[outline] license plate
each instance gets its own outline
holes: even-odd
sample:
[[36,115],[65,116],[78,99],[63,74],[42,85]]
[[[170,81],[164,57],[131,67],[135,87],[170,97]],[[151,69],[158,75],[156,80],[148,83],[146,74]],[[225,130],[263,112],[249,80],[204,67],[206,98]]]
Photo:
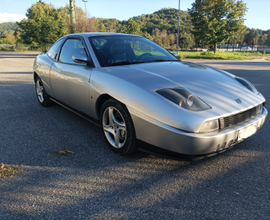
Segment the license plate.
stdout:
[[249,137],[256,133],[257,129],[257,123],[254,123],[250,125],[239,130],[238,137],[238,141],[240,141]]

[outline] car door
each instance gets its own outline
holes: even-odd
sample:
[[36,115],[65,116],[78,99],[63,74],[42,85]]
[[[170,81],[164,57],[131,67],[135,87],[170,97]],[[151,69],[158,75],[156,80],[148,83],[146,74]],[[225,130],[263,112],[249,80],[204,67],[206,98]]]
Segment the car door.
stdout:
[[53,64],[51,70],[51,82],[54,94],[57,100],[85,114],[90,115],[89,99],[90,97],[90,78],[92,73],[93,67],[86,64],[87,63],[80,64],[73,61],[72,58],[73,55],[78,55],[82,56],[87,57],[89,61],[91,60],[90,56],[85,46],[83,39],[79,37],[73,37],[67,39],[63,45],[59,56],[58,61]]

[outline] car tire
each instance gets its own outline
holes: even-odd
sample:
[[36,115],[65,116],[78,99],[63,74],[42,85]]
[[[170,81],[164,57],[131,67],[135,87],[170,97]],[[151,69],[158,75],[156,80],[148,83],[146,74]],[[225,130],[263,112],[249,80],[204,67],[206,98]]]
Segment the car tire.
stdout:
[[121,103],[113,99],[108,99],[103,105],[101,109],[101,114],[100,118],[101,128],[106,140],[109,147],[112,151],[120,155],[127,155],[136,151],[137,150],[135,130],[131,117],[128,111],[125,106]]
[[42,81],[39,76],[36,76],[35,79],[35,87],[37,98],[41,106],[46,107],[51,106],[53,103],[50,99],[48,94],[47,94],[43,85]]

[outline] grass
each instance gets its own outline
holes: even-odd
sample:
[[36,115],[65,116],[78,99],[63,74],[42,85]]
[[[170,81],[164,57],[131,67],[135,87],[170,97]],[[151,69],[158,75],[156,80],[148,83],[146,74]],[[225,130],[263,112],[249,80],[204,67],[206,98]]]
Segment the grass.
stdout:
[[21,165],[14,165],[12,166],[8,165],[4,165],[2,162],[0,165],[0,177],[3,178],[10,178],[16,174],[23,173],[23,167],[25,166]]
[[180,51],[179,53],[179,57],[182,58],[193,58],[212,59],[216,59],[235,60],[248,60],[257,59],[266,58],[266,60],[270,60],[267,58],[270,58],[270,53],[255,51],[243,51],[221,52],[217,51],[215,55],[213,51],[205,51],[207,52],[199,51],[192,52],[190,51]]

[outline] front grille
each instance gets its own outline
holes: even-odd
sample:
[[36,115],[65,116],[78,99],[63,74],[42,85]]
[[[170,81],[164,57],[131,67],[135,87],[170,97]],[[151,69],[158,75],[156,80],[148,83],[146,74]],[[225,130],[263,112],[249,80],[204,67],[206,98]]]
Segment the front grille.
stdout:
[[219,119],[220,129],[224,129],[241,123],[251,119],[257,116],[261,113],[262,105],[260,105],[248,110],[234,115]]

